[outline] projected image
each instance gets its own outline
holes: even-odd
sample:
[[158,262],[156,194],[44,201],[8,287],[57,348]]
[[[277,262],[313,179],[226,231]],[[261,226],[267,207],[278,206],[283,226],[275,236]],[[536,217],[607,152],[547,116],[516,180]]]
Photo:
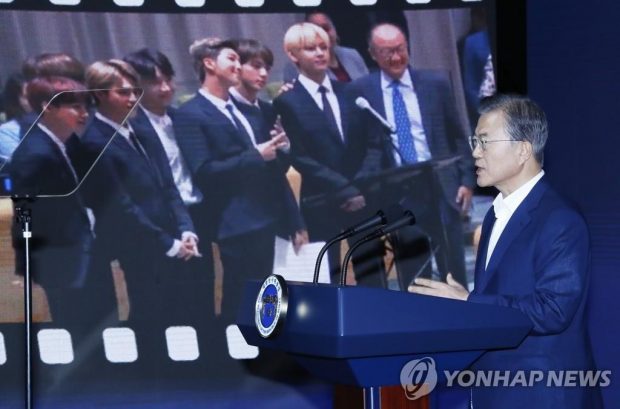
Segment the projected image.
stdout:
[[[4,11],[0,16],[3,38],[12,38],[0,50],[0,79],[3,87],[0,159],[5,198],[0,199],[0,324],[0,341],[9,339],[10,323],[23,322],[24,245],[10,196],[25,192],[33,196],[75,192],[61,197],[36,198],[32,204],[32,264],[34,321],[49,332],[36,345],[48,364],[73,364],[86,378],[100,376],[77,367],[81,362],[134,363],[154,378],[185,369],[170,363],[192,363],[200,376],[218,378],[231,367],[231,382],[256,373],[270,372],[276,380],[301,370],[289,361],[247,344],[235,324],[247,280],[260,280],[274,271],[293,281],[312,281],[315,260],[322,245],[349,227],[383,211],[392,221],[410,209],[417,223],[363,245],[353,255],[347,284],[405,291],[416,277],[452,278],[466,287],[472,284],[476,229],[490,203],[484,197],[474,196],[475,177],[468,139],[474,127],[478,100],[495,92],[494,67],[484,8],[378,12],[354,11],[265,14],[177,14]],[[319,282],[339,283],[344,252],[367,231],[330,248],[320,269]],[[49,350],[50,342],[62,342],[63,348]]]

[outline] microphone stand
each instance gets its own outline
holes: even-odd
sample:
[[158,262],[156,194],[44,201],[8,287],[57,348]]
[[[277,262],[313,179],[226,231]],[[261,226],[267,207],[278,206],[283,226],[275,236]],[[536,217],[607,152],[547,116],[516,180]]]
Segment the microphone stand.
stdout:
[[16,196],[10,197],[15,205],[16,220],[21,226],[25,246],[24,249],[24,304],[25,326],[25,354],[26,362],[25,389],[26,409],[32,409],[33,395],[32,381],[33,377],[32,352],[32,283],[30,267],[30,240],[32,236],[31,226],[32,220],[32,212],[28,205],[35,199],[29,196],[20,197]]
[[342,287],[346,286],[346,280],[348,265],[354,251],[363,244],[381,237],[406,226],[415,224],[416,218],[410,210],[406,210],[404,213],[402,218],[378,229],[359,240],[350,247],[345,256],[341,269],[342,273],[341,275],[340,286]]
[[346,254],[341,268],[342,270],[341,278],[340,282],[340,286],[346,286],[346,277],[349,263],[351,258],[354,251],[363,244],[380,237],[385,234],[380,229],[380,233],[372,234],[363,238],[350,247]]
[[395,134],[396,132],[388,129],[384,126],[381,126],[382,133],[381,131],[382,138],[386,140],[391,148],[391,150],[397,154],[400,159],[401,164],[405,164],[405,162],[403,158],[403,156],[399,148],[394,142],[391,135]]
[[313,284],[317,284],[319,279],[320,271],[320,266],[325,253],[331,245],[342,240],[346,237],[346,232],[344,232],[335,237],[330,240],[321,248],[316,260],[315,265],[313,281]]

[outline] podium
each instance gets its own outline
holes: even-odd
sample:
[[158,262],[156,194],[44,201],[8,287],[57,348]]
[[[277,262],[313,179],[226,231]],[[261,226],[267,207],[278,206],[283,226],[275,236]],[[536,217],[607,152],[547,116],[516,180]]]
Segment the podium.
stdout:
[[251,345],[287,352],[313,375],[332,383],[353,385],[370,390],[377,386],[400,385],[401,369],[411,360],[429,357],[436,362],[438,381],[442,382],[443,371],[464,370],[488,350],[517,347],[532,327],[526,316],[514,309],[374,288],[358,287],[339,287],[334,285],[287,282],[288,296],[286,317],[278,333],[268,338],[261,336],[255,325],[255,305],[261,282],[247,282],[238,317],[238,325],[246,341]]

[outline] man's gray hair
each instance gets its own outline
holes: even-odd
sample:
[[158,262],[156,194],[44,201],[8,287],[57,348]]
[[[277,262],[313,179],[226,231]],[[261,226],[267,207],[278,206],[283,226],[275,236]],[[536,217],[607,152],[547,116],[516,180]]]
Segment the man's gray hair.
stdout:
[[541,166],[544,160],[544,149],[548,136],[548,126],[546,116],[542,109],[533,101],[527,97],[521,95],[511,94],[495,94],[495,95],[482,99],[478,111],[480,115],[493,111],[501,111],[504,115],[506,130],[511,139],[518,141],[523,141],[530,142],[533,148],[535,158]]

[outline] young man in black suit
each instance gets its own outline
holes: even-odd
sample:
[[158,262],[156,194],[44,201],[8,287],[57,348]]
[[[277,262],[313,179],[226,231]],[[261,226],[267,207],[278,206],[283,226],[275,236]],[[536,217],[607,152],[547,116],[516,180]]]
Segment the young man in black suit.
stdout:
[[[346,227],[359,221],[378,209],[368,204],[365,196],[354,183],[356,179],[378,169],[379,150],[360,135],[365,135],[356,127],[360,124],[358,113],[343,84],[330,80],[327,73],[330,56],[330,41],[328,35],[322,28],[310,23],[298,23],[289,28],[284,37],[285,51],[300,73],[292,89],[283,93],[274,100],[274,108],[279,115],[291,142],[292,165],[302,176],[301,197],[301,208],[312,241],[322,241],[330,239]],[[381,245],[370,245],[359,249],[354,260],[357,283],[374,286],[382,286],[384,273]],[[340,254],[338,246],[332,246],[328,254],[332,275],[340,272]],[[320,205],[305,204],[305,198],[325,194],[326,200]]]
[[[258,95],[266,85],[274,59],[271,50],[256,40],[250,39],[242,39],[233,41],[241,62],[240,80],[237,86],[230,88],[231,98],[237,107],[248,120],[259,142],[265,142],[283,132],[277,116],[271,104],[259,98]],[[285,136],[283,146],[278,152],[276,160],[268,162],[273,174],[274,205],[279,207],[276,211],[278,215],[277,232],[279,236],[291,240],[296,250],[308,241],[308,234],[301,216],[298,205],[286,175],[290,165],[290,143]]]
[[[196,322],[206,323],[214,317],[214,275],[211,239],[202,208],[203,196],[192,179],[190,171],[180,150],[173,126],[176,110],[171,105],[175,95],[174,70],[168,58],[158,50],[143,48],[125,56],[124,60],[132,66],[140,76],[139,84],[143,92],[139,107],[129,122],[141,139],[146,139],[154,149],[151,159],[162,173],[169,173],[193,222],[197,234],[186,234],[186,240],[199,248],[202,257],[195,257],[181,266],[176,278],[177,287],[176,291],[182,291],[189,297],[184,307],[185,316]],[[181,208],[175,207],[177,211]]]
[[44,288],[53,322],[60,326],[68,325],[72,332],[79,327],[87,334],[89,329],[108,321],[115,322],[118,317],[111,272],[106,275],[97,275],[90,269],[94,220],[85,205],[80,191],[75,191],[79,183],[79,177],[67,153],[66,143],[72,136],[84,130],[88,116],[87,105],[88,95],[83,85],[71,79],[63,77],[37,77],[28,84],[28,100],[36,112],[44,111],[41,117],[15,151],[9,169],[14,186],[14,193],[20,195],[49,195],[58,197],[37,198],[30,206],[33,217],[33,227],[31,265],[33,279]]
[[167,324],[179,325],[184,318],[184,307],[188,301],[173,285],[176,281],[179,268],[186,261],[199,255],[195,241],[189,238],[195,236],[193,224],[173,181],[169,169],[159,166],[158,151],[161,147],[137,133],[126,119],[134,111],[138,96],[138,74],[127,64],[119,59],[93,63],[87,70],[86,77],[88,87],[94,90],[97,111],[83,138],[86,151],[93,156],[106,149],[85,182],[86,194],[97,219],[97,246],[102,252],[102,270],[109,269],[109,261],[118,259],[124,272],[130,303],[130,320],[152,320]]
[[264,277],[273,270],[274,240],[276,235],[278,199],[273,193],[278,181],[274,181],[270,162],[277,160],[277,150],[285,145],[285,136],[281,133],[261,142],[248,120],[233,103],[229,94],[229,88],[238,85],[241,66],[239,57],[232,42],[209,38],[195,41],[190,50],[202,86],[194,97],[179,108],[174,124],[180,147],[192,173],[193,179],[205,196],[204,210],[215,240],[219,247],[224,273],[222,319],[224,326],[234,322],[246,279]]

